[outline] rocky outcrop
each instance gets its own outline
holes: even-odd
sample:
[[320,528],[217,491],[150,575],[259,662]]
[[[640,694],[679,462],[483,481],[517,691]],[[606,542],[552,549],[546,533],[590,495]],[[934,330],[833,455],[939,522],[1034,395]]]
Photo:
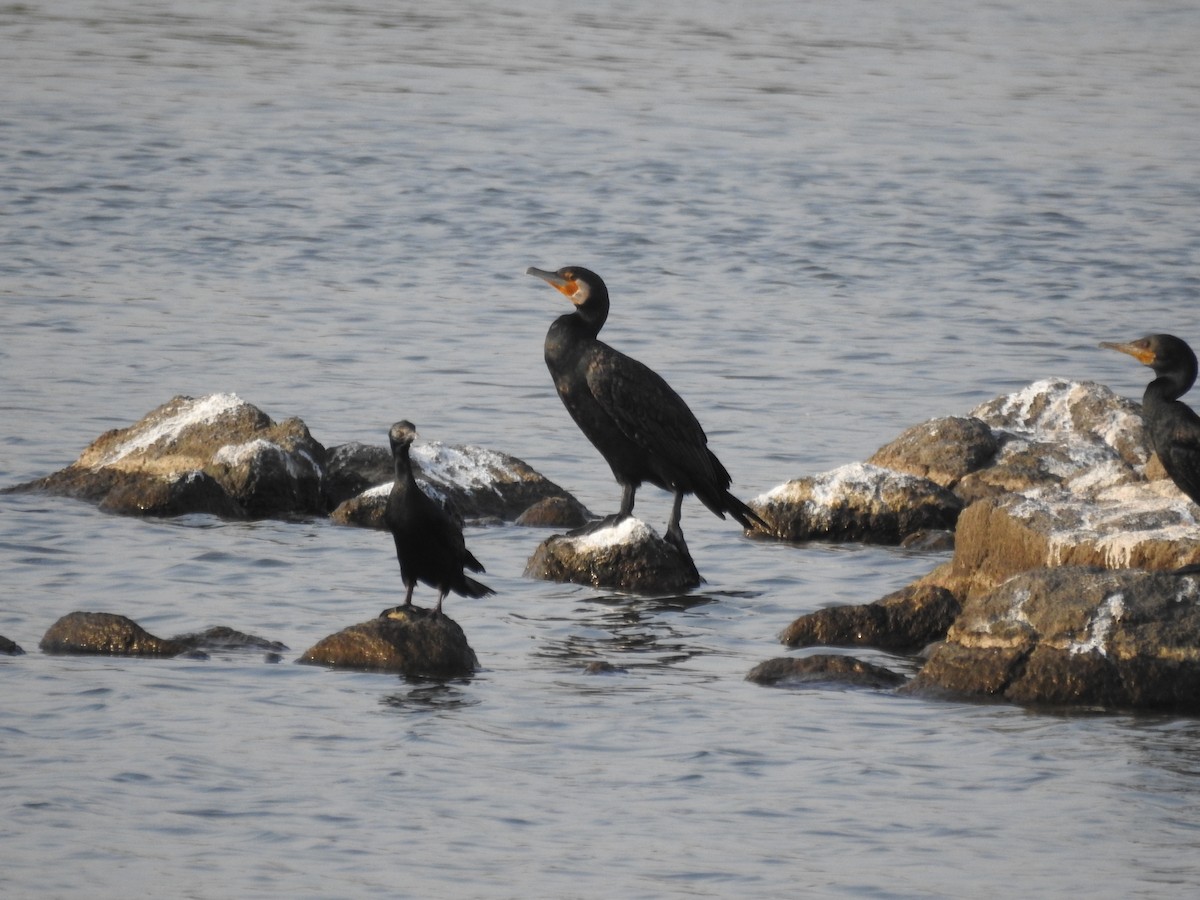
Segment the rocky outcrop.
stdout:
[[1168,708],[1194,713],[1200,711],[1200,579],[1161,573],[1066,566],[1025,572],[967,603],[948,634],[906,690],[1003,699],[1017,703],[1142,708]]
[[20,655],[24,655],[25,652],[18,644],[4,636],[0,635],[0,655],[8,655],[13,656]]
[[830,683],[882,689],[896,688],[906,681],[904,676],[884,667],[846,656],[826,654],[819,654],[805,657],[785,657],[772,659],[759,664],[748,673],[746,680],[762,685],[786,687]]
[[793,480],[749,501],[748,505],[768,524],[770,535],[784,541],[856,541],[895,545],[911,534],[928,530],[952,528],[962,508],[962,503],[952,492],[929,479],[868,464],[850,464],[820,475]]
[[614,590],[650,594],[665,594],[683,592],[697,587],[702,581],[691,558],[639,519],[628,517],[617,524],[597,529],[581,535],[555,535],[542,542],[527,563],[524,575],[544,580],[573,583]]
[[[496,451],[468,445],[448,445],[436,442],[415,444],[411,450],[417,481],[426,493],[456,513],[459,518],[473,520],[491,518],[512,521],[538,503],[554,498],[583,509],[568,493],[518,458]],[[383,528],[382,518],[394,474],[389,453],[385,480],[338,505],[330,516],[336,523]],[[377,477],[381,470],[377,456],[365,452],[361,447],[354,450],[354,457],[366,462],[365,477]],[[339,465],[339,479],[348,479],[349,465]],[[344,455],[335,451],[340,463]]]
[[830,646],[866,646],[901,653],[915,653],[931,643],[942,639],[962,608],[950,590],[933,585],[911,585],[874,602],[863,605],[847,605],[822,609],[798,618],[780,634],[781,643],[793,647]]
[[338,668],[395,673],[411,677],[451,678],[468,677],[476,671],[478,661],[460,626],[444,614],[413,605],[386,610],[376,618],[347,628],[322,640],[302,654],[297,662]]
[[322,486],[325,452],[300,419],[291,418],[277,424],[257,408],[232,394],[215,394],[200,398],[177,396],[130,427],[107,432],[90,444],[73,464],[62,470],[16,489],[40,490],[97,503],[108,512],[163,516],[200,512],[231,518],[263,517],[325,513],[327,508]]
[[109,613],[76,611],[63,616],[48,629],[40,643],[41,650],[48,654],[83,654],[140,657],[173,657],[192,649],[183,643],[154,636],[128,617]]

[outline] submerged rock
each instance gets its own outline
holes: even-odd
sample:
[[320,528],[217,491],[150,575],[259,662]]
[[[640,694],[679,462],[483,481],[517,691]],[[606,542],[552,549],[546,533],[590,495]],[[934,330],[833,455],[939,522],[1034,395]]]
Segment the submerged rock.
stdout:
[[0,654],[5,655],[24,655],[25,651],[20,646],[10,639],[0,635]]
[[1170,708],[1193,713],[1200,710],[1200,578],[1139,571],[1116,571],[1070,566],[1029,571],[968,602],[946,637],[906,690],[999,698],[1018,703],[1139,708]]
[[876,688],[893,688],[903,684],[906,680],[905,676],[884,667],[843,655],[819,654],[814,656],[776,658],[756,665],[746,676],[746,680],[769,686],[794,686],[831,683]]
[[279,653],[288,650],[287,646],[280,642],[245,633],[226,626],[213,626],[201,632],[191,633],[175,636],[172,640],[192,650],[234,651],[247,650]]
[[90,444],[73,464],[53,474],[13,489],[40,490],[97,503],[106,511],[127,514],[169,516],[199,512],[230,518],[262,517],[323,513],[327,510],[322,485],[325,449],[312,438],[302,420],[291,418],[277,424],[259,409],[232,394],[214,394],[199,398],[178,396],[151,412],[131,427],[109,431]]
[[702,581],[692,560],[639,519],[628,517],[618,523],[580,535],[554,535],[542,542],[526,564],[525,576],[544,580],[573,583],[629,592],[654,594],[682,592],[697,587]]
[[952,492],[928,479],[868,464],[850,464],[820,475],[793,480],[749,501],[748,505],[770,525],[770,535],[785,541],[859,541],[894,545],[915,532],[953,527],[963,504]]
[[[530,507],[549,498],[560,498],[579,505],[568,493],[518,458],[496,451],[469,445],[448,445],[437,442],[426,442],[412,446],[411,455],[419,485],[424,491],[462,519],[497,518],[508,522],[516,519]],[[337,523],[376,528],[383,528],[382,518],[394,475],[390,453],[379,451],[387,454],[386,479],[338,505],[330,516]],[[360,446],[352,454],[366,463],[364,478],[377,478],[380,470],[375,455],[366,453]],[[351,454],[339,454],[339,478],[349,483],[348,467],[342,463]]]
[[134,621],[124,616],[109,613],[76,611],[63,616],[48,629],[40,643],[40,648],[47,654],[86,654],[140,657],[173,657],[190,649],[187,645],[173,640],[165,640],[149,633]]
[[412,677],[453,678],[471,676],[477,668],[478,661],[460,626],[450,618],[433,610],[413,605],[385,610],[376,618],[347,628],[322,640],[306,651],[297,661],[301,663],[369,671],[390,672]]
[[781,642],[791,647],[830,646],[867,646],[897,652],[916,652],[931,643],[942,639],[961,609],[958,600],[945,588],[932,585],[911,585],[870,604],[841,606],[822,609],[798,618],[779,635]]

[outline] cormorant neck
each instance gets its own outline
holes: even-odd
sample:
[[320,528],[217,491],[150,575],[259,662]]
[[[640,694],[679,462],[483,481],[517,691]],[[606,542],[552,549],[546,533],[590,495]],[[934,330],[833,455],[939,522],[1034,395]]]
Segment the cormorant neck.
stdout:
[[606,321],[609,311],[609,300],[606,290],[593,288],[591,294],[585,302],[577,307],[573,315],[584,324],[586,330],[593,336],[598,335]]
[[1170,401],[1176,400],[1188,392],[1195,383],[1197,376],[1197,360],[1192,355],[1190,359],[1181,360],[1177,366],[1167,371],[1156,371],[1157,377],[1148,386],[1146,390],[1147,399],[1153,394],[1155,398]]
[[395,477],[397,481],[410,481],[414,479],[410,458],[410,447],[407,443],[395,449],[394,455]]

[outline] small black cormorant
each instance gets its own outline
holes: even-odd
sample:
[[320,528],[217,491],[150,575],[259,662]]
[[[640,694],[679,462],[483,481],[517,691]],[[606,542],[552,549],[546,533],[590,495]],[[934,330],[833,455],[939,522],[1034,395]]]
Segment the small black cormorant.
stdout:
[[1128,354],[1153,370],[1156,376],[1146,388],[1142,403],[1142,417],[1153,447],[1167,473],[1181,490],[1196,503],[1200,505],[1200,416],[1179,399],[1193,386],[1197,376],[1197,357],[1185,341],[1170,334],[1153,334],[1134,341],[1123,343],[1102,342],[1100,346]]
[[645,481],[675,494],[666,537],[687,555],[680,520],[683,495],[693,493],[710,510],[723,519],[727,512],[745,528],[768,527],[756,513],[729,492],[732,477],[708,447],[706,435],[686,403],[655,371],[597,339],[610,310],[608,288],[597,274],[583,267],[569,266],[553,272],[530,267],[526,273],[541,278],[569,298],[576,309],[556,319],[547,333],[544,348],[545,360],[560,397],[572,418],[609,464],[623,491],[619,512],[599,524],[617,522],[632,514],[636,489]]
[[405,606],[411,606],[415,584],[420,581],[439,590],[436,612],[441,612],[443,599],[450,590],[460,595],[475,598],[494,593],[492,589],[465,575],[464,569],[482,573],[485,569],[466,547],[461,528],[439,504],[425,494],[416,483],[410,458],[410,447],[417,435],[414,425],[407,421],[400,421],[391,426],[389,437],[395,468],[395,480],[385,508],[384,522],[394,539],[403,582],[406,589]]

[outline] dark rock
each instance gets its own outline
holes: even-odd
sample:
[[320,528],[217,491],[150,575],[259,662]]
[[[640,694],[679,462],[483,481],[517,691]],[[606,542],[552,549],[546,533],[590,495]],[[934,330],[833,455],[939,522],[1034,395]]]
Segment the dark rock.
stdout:
[[[496,518],[510,522],[533,504],[546,498],[569,496],[564,490],[540,474],[520,459],[495,451],[467,445],[452,446],[434,442],[425,442],[412,446],[411,457],[417,468],[416,477],[421,488],[459,518],[473,520]],[[336,523],[375,528],[383,528],[382,518],[394,473],[386,481],[338,505],[330,516]]]
[[5,655],[24,655],[25,651],[20,646],[10,639],[0,635],[0,654]]
[[926,530],[912,533],[906,536],[900,543],[900,548],[922,552],[946,552],[954,550],[955,537],[953,531],[945,530]]
[[791,647],[826,646],[867,646],[898,652],[914,652],[935,641],[941,640],[960,611],[959,601],[946,589],[931,585],[911,585],[870,604],[827,608],[799,617],[780,636],[781,642]]
[[1116,571],[1072,566],[1029,571],[966,603],[963,612],[906,690],[995,698],[1026,704],[1080,705],[1128,708],[1170,708],[1193,713],[1200,711],[1200,578],[1132,570]]
[[391,483],[394,478],[394,466],[392,456],[387,448],[354,442],[328,448],[325,491],[333,508],[374,487]]
[[585,674],[595,675],[604,674],[618,674],[627,672],[625,668],[617,666],[607,661],[598,660],[588,663],[583,670]]
[[769,660],[755,666],[745,679],[766,686],[790,686],[820,683],[836,683],[875,688],[893,688],[905,683],[905,677],[884,667],[862,661],[848,656],[823,654],[803,657],[786,657]]
[[85,612],[73,612],[62,617],[50,627],[40,642],[40,648],[47,654],[87,654],[141,657],[173,657],[190,649],[184,644],[159,638],[147,632],[135,622],[123,616],[107,613]]
[[983,467],[995,456],[1000,444],[990,427],[980,419],[973,417],[946,417],[932,420],[909,428],[893,441],[881,448],[866,461],[870,464],[926,478],[944,487],[952,488],[964,476]]
[[261,517],[324,513],[327,508],[322,486],[325,451],[298,418],[275,423],[259,409],[231,394],[216,394],[196,399],[179,395],[130,427],[107,432],[90,444],[73,464],[47,477],[19,486],[13,490],[40,490],[97,503],[108,512],[146,515],[175,515],[194,512],[212,513],[230,518]]
[[587,509],[573,497],[564,495],[545,498],[533,504],[518,516],[514,524],[530,527],[544,527],[577,528],[587,523],[592,518]]
[[171,640],[193,650],[214,650],[219,651],[242,650],[269,651],[275,653],[289,649],[283,643],[244,633],[226,626],[214,626],[204,631],[174,636]]
[[787,541],[858,541],[897,545],[907,535],[924,530],[952,528],[962,507],[961,501],[950,491],[928,479],[867,464],[851,464],[821,475],[794,480],[750,501],[748,505],[769,524],[772,536]]
[[301,656],[298,662],[339,668],[396,673],[412,677],[451,678],[472,676],[478,665],[478,661],[460,626],[444,614],[413,605],[386,610],[376,618],[347,628],[318,642]]
[[555,535],[542,542],[526,564],[525,576],[545,580],[573,583],[630,592],[656,594],[681,592],[697,587],[702,581],[692,560],[638,519],[630,517],[617,524],[579,536]]

